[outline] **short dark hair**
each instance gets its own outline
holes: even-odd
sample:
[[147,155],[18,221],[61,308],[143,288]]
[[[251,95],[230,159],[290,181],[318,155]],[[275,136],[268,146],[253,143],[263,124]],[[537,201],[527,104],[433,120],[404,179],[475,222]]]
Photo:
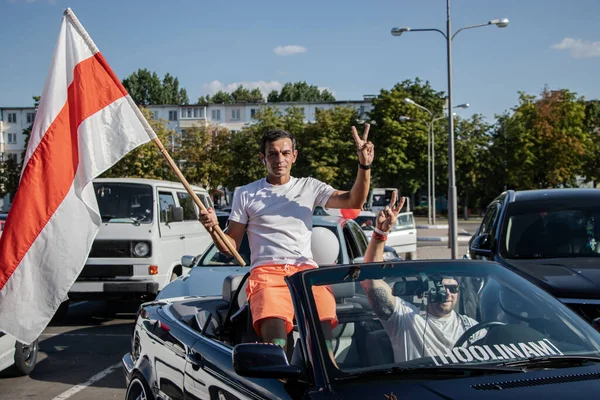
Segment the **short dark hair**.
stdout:
[[280,129],[276,129],[266,132],[262,137],[260,143],[260,152],[265,155],[266,144],[273,142],[280,139],[289,138],[292,143],[292,151],[296,151],[296,141],[294,136],[290,133],[284,130]]

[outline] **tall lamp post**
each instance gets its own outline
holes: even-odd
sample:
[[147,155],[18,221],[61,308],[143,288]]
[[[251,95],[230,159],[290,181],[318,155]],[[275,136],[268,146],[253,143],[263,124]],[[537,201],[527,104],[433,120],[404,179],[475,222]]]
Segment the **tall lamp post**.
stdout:
[[[448,112],[448,133],[449,137],[448,150],[448,195],[449,241],[452,259],[456,259],[458,255],[457,230],[457,206],[455,172],[454,145],[454,128],[452,112]],[[464,30],[493,25],[502,28],[508,26],[509,20],[504,18],[491,20],[486,23],[462,27],[453,34],[451,34],[450,0],[446,0],[447,15],[446,28],[446,33],[436,28],[420,29],[412,29],[409,27],[398,27],[392,28],[391,33],[394,36],[399,36],[406,32],[416,32],[431,31],[440,33],[446,39],[447,47],[447,64],[448,86],[448,109],[452,111],[452,41],[458,33]]]
[[[405,98],[405,103],[413,105],[422,109],[428,112],[431,118],[431,121],[425,121],[428,131],[427,145],[428,149],[427,155],[428,159],[428,224],[436,225],[436,199],[435,188],[436,184],[435,175],[435,122],[441,119],[448,118],[444,115],[436,118],[430,110],[408,98]],[[398,119],[401,121],[410,121],[415,119],[406,116],[402,116]],[[467,108],[470,106],[467,102],[454,107],[455,108]]]

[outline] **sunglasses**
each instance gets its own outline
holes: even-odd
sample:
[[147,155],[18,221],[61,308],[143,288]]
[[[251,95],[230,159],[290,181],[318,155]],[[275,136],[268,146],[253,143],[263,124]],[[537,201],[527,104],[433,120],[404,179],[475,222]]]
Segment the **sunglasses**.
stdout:
[[459,285],[455,284],[444,284],[445,288],[452,294],[460,293],[459,292]]

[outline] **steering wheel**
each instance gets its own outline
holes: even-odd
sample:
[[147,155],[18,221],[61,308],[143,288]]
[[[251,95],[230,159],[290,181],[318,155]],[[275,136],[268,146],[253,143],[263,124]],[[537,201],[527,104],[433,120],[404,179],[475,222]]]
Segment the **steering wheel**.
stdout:
[[460,347],[472,336],[479,331],[490,327],[507,325],[506,323],[497,321],[488,321],[486,322],[480,323],[466,330],[459,338],[456,342],[453,347]]

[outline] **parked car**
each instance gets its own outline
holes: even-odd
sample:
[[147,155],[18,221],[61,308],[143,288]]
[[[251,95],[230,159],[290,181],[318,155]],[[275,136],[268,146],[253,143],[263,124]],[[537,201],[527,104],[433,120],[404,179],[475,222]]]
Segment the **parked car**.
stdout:
[[[413,213],[411,212],[404,212],[399,214],[397,219],[391,231],[388,235],[386,245],[392,247],[398,254],[403,255],[406,260],[417,260],[417,233]],[[365,232],[366,236],[370,240],[375,227],[376,217],[376,213],[369,211],[361,211],[359,215],[355,220]]]
[[[104,300],[153,299],[160,290],[170,282],[187,271],[179,262],[184,254],[197,254],[203,252],[213,240],[198,220],[198,209],[189,194],[181,183],[147,179],[129,178],[102,178],[93,181],[102,221],[99,232],[93,243],[88,259],[76,281],[69,290],[69,299],[74,300]],[[191,187],[208,208],[213,206],[208,192],[201,187]],[[59,312],[68,309],[62,304]]]
[[491,260],[499,262],[549,292],[590,322],[600,315],[600,189],[550,189],[549,190],[515,191],[507,191],[498,196],[487,208],[481,224],[470,241],[466,258]]
[[[157,299],[194,295],[220,295],[222,282],[228,276],[234,273],[242,273],[250,270],[250,250],[246,234],[242,241],[239,251],[247,266],[242,268],[233,257],[228,257],[220,253],[213,243],[206,252],[198,256],[184,256],[181,264],[193,267],[189,273],[175,280],[169,284],[157,295]],[[362,262],[367,246],[367,237],[355,221],[329,216],[313,216],[313,236],[315,230],[326,229],[334,233],[339,243],[337,254],[332,261],[325,264],[351,264],[355,262]],[[388,247],[385,251],[385,260],[396,260],[400,259],[393,249]],[[324,257],[319,254],[315,254],[315,250],[313,246],[313,258],[320,264]]]
[[[448,399],[492,397],[499,399],[527,398],[533,396],[557,399],[596,398],[600,373],[600,334],[568,308],[544,291],[497,263],[465,260],[438,260],[335,266],[299,272],[290,277],[288,284],[296,313],[296,322],[288,337],[287,354],[281,346],[257,342],[248,305],[239,299],[245,273],[225,277],[220,295],[164,299],[143,304],[138,313],[129,351],[122,360],[127,386],[126,399],[261,399],[266,398],[289,399],[393,399],[397,398]],[[460,283],[460,293],[474,300],[478,306],[494,308],[482,310],[490,317],[471,327],[446,352],[432,351],[424,357],[396,363],[389,339],[359,283],[366,279],[380,279],[393,286],[392,292],[418,311],[446,291],[440,279],[452,276]],[[312,293],[315,286],[330,286],[336,299],[336,310],[339,323],[332,333],[332,349],[336,363],[330,358]],[[498,290],[482,291],[491,284]],[[474,280],[480,285],[462,285]],[[477,319],[479,314],[466,314]]]
[[34,369],[37,360],[38,352],[38,342],[37,338],[32,344],[24,344],[16,340],[13,336],[0,332],[0,371],[4,370],[12,366],[18,375],[29,375]]

